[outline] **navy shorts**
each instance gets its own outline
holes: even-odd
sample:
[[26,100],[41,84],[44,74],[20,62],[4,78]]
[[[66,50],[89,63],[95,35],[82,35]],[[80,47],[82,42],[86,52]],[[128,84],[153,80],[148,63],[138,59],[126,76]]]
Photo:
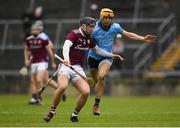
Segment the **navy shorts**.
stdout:
[[105,58],[98,60],[97,60],[91,57],[88,57],[88,66],[92,69],[98,69],[99,65],[102,61],[107,61],[107,62],[111,64],[109,65],[111,65],[113,61],[111,61],[113,60],[109,58]]

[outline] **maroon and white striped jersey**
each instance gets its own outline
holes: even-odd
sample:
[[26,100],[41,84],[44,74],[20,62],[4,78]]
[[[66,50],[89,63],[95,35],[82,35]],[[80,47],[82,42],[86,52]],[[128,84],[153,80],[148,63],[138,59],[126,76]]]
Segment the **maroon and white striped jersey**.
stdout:
[[35,37],[36,36],[30,35],[32,36],[27,37],[26,42],[27,47],[29,48],[32,54],[32,58],[33,57],[31,62],[34,63],[43,62],[47,62],[49,59],[48,53],[45,47],[49,44],[49,39],[47,35],[43,33],[40,33],[39,35]]

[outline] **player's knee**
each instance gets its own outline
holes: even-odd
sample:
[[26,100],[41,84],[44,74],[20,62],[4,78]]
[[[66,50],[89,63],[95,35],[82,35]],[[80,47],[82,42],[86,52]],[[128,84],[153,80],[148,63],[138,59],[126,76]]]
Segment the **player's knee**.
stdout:
[[86,90],[82,92],[82,94],[84,97],[88,97],[90,94],[90,90]]
[[38,86],[41,86],[46,83],[44,82],[40,79],[37,79],[37,82]]
[[67,86],[60,86],[62,85],[58,86],[58,88],[57,89],[62,91],[63,93],[67,88]]

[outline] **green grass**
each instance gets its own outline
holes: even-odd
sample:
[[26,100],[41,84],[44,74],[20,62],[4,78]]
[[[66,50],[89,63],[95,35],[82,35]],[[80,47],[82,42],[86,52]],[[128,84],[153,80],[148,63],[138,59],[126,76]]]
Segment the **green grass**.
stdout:
[[52,127],[58,126],[71,127],[71,126],[75,127],[79,127],[81,126],[86,127],[91,126],[100,127],[127,126],[125,127],[132,126],[139,126],[137,127],[144,126],[142,127],[149,126],[157,126],[155,127],[164,126],[170,127],[175,126],[180,126],[180,97],[103,97],[101,104],[101,109],[102,115],[98,117],[92,115],[92,111],[93,97],[90,97],[86,105],[79,115],[80,122],[76,123],[71,123],[69,119],[71,113],[74,107],[76,99],[72,97],[68,97],[66,102],[58,106],[57,115],[49,123],[45,123],[42,119],[43,117],[48,111],[50,107],[52,96],[48,96],[44,97],[45,104],[42,106],[38,106],[28,105],[27,103],[30,97],[26,95],[0,95],[0,126],[8,126],[6,127],[15,126],[22,127],[29,126],[47,126]]

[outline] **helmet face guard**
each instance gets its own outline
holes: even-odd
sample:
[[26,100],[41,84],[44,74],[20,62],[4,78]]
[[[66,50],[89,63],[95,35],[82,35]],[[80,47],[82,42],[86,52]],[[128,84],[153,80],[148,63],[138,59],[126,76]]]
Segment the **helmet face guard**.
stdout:
[[81,27],[85,34],[89,35],[90,34],[92,33],[88,31],[90,30],[86,28],[92,27],[90,28],[94,28],[94,27],[96,24],[96,22],[94,18],[89,17],[85,17],[81,19],[80,22]]
[[102,10],[101,8],[100,16],[100,20],[104,18],[105,17],[114,18],[114,14],[112,10],[108,8],[103,8]]

